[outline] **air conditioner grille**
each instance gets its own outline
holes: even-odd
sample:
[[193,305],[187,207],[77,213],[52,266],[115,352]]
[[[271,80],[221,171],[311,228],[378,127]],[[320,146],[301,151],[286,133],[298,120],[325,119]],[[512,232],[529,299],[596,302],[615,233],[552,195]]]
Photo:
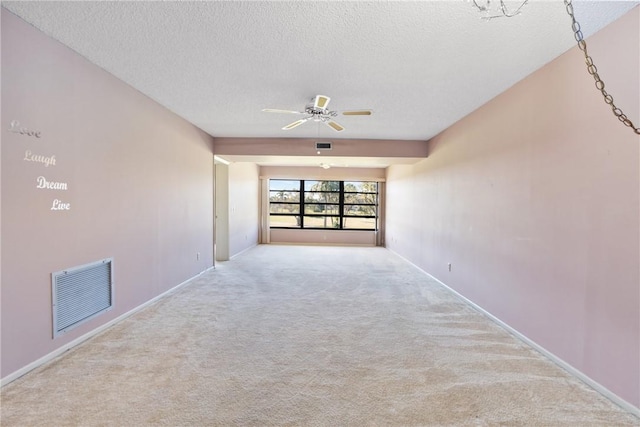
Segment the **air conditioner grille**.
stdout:
[[111,308],[113,301],[112,259],[106,259],[94,263],[57,272],[52,274],[53,331],[55,337],[77,326],[103,312]]

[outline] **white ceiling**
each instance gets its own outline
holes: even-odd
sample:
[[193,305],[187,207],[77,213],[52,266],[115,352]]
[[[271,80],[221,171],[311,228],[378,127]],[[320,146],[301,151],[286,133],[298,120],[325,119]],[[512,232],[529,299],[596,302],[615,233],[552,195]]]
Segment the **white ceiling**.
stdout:
[[[287,137],[304,138],[429,139],[576,44],[563,1],[530,0],[517,17],[484,20],[471,1],[315,1],[93,2],[3,1],[1,5],[215,137]],[[298,118],[294,115],[263,113],[262,108],[300,110],[316,93],[331,96],[331,110],[372,108],[374,115],[335,118],[347,129],[339,134],[321,123],[309,122],[288,132],[280,128]],[[636,1],[574,1],[575,14],[587,37],[640,3]]]

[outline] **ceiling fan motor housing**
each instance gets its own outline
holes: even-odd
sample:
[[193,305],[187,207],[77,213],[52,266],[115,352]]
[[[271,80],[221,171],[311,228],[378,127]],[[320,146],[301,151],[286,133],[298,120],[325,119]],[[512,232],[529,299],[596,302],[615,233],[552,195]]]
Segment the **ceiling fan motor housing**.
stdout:
[[327,119],[331,117],[335,117],[339,114],[335,111],[330,111],[326,109],[318,108],[311,104],[306,106],[305,111],[307,114],[311,115],[313,120],[318,120]]

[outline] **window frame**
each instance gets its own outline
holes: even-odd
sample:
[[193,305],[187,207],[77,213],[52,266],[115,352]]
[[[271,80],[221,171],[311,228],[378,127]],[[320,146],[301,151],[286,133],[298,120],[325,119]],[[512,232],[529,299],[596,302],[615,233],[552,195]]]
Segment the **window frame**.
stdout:
[[[379,183],[375,181],[354,181],[321,180],[315,179],[308,180],[300,179],[269,179],[269,228],[276,229],[317,230],[356,231],[378,231],[379,202]],[[297,190],[285,190],[290,192],[295,192],[299,195],[297,203],[279,200],[272,200],[271,196],[274,192],[285,191],[272,189],[272,181],[297,181],[299,185]],[[296,217],[297,226],[275,226],[271,224],[271,216],[285,216]],[[348,218],[361,219],[373,219],[374,224],[372,228],[357,228],[345,227]],[[375,192],[369,191],[345,191],[345,183],[375,183]],[[338,194],[338,202],[333,201],[327,202],[316,201],[312,202],[308,201],[307,193],[320,194]],[[374,203],[345,203],[345,195],[374,195]],[[331,219],[332,226],[316,227],[305,226],[305,218],[324,218],[326,223],[326,219]],[[310,182],[319,183],[338,183],[338,189],[306,190],[306,184]],[[337,206],[338,212],[329,214],[323,212],[316,214],[307,212],[309,206]],[[298,205],[298,213],[280,213],[271,211],[271,205]],[[354,206],[373,208],[373,215],[357,215],[345,213],[348,208]],[[325,197],[326,201],[331,197]]]

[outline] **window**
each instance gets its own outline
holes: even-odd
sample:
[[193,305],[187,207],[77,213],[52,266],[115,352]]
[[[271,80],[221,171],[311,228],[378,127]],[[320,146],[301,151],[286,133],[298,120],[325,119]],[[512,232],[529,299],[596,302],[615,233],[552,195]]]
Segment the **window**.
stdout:
[[270,183],[269,195],[270,207],[270,228],[334,229],[341,230],[376,230],[378,195],[378,183],[365,181],[329,181],[307,180],[288,180],[272,179]]
[[294,227],[300,227],[301,223],[300,218],[301,197],[300,181],[280,180],[270,180],[270,192],[269,196],[270,206],[270,223],[272,227],[283,227],[287,228]]
[[348,229],[376,229],[378,190],[378,182],[362,182],[352,181],[344,183],[344,205],[343,228]]

